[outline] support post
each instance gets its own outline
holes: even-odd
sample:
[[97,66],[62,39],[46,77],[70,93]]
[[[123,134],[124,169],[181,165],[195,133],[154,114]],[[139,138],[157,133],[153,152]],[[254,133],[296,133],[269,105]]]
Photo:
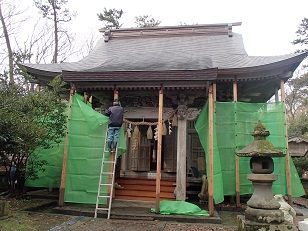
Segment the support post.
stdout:
[[163,109],[163,91],[162,86],[159,92],[159,102],[158,121],[158,133],[157,152],[157,167],[156,186],[156,194],[155,213],[158,214],[160,213],[159,203],[160,205],[160,190],[161,170],[161,162],[162,142],[162,135]]
[[[285,121],[286,127],[286,172],[287,190],[288,202],[291,206],[293,203],[292,195],[291,178],[290,161],[290,156],[288,144],[288,135],[287,124],[287,120]],[[284,108],[285,118],[286,120],[286,114],[285,99],[285,95],[284,80],[281,80],[280,84],[281,96],[281,100],[284,104]]]
[[59,196],[58,206],[62,207],[64,203],[64,197],[66,181],[66,173],[67,165],[68,147],[68,134],[69,128],[71,107],[72,99],[74,92],[75,91],[71,89],[70,91],[70,95],[68,105],[68,114],[67,112],[68,117],[66,127],[66,133],[64,150],[63,157],[62,170],[60,187]]
[[279,87],[275,87],[275,102],[279,102],[278,88]]
[[[109,159],[111,162],[115,161],[117,157],[116,157],[114,152],[109,152]],[[116,88],[116,84],[114,87],[114,100],[117,99],[118,99],[118,92]],[[112,181],[112,175],[108,175],[108,183],[113,185],[115,183],[113,182]],[[111,187],[108,187],[108,194],[114,198],[115,194],[111,195],[110,195],[111,191]],[[113,172],[113,164],[110,164],[109,167],[109,172]],[[115,193],[115,190],[113,190],[113,193]],[[108,127],[107,128],[108,130]]]
[[119,99],[118,92],[118,91],[116,87],[116,85],[114,85],[114,100],[117,99]]
[[88,98],[87,92],[84,92],[84,101],[82,101],[86,104],[87,104]]
[[[236,154],[235,160],[236,168],[236,207],[240,207],[240,171],[239,162],[239,158]],[[238,101],[238,94],[237,83],[236,78],[233,83],[233,101],[236,102]]]
[[177,164],[176,185],[176,200],[180,200],[185,201],[186,199],[186,181],[187,183],[186,174],[187,176],[186,169],[186,159],[187,153],[186,155],[187,143],[186,139],[187,137],[187,121],[186,117],[187,111],[187,107],[185,104],[185,95],[182,95],[179,103],[182,104],[178,106],[177,116],[178,114],[178,119],[177,140]]
[[209,125],[208,123],[209,129],[209,186],[208,190],[209,196],[209,201],[208,203],[210,216],[213,217],[214,215],[214,200],[213,196],[214,192],[214,178],[213,180],[214,174],[214,158],[213,139],[213,85],[211,84],[209,88],[209,112],[208,110],[209,116]]

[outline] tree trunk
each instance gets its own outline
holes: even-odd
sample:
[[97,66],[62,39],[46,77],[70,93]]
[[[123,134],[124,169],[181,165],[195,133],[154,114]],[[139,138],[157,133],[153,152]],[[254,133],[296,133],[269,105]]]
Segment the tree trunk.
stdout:
[[10,84],[14,84],[13,67],[13,53],[11,47],[9,36],[7,29],[2,12],[2,7],[0,2],[0,19],[2,24],[4,36],[5,38],[8,52],[9,64],[9,74]]
[[55,44],[55,48],[54,52],[53,63],[57,63],[58,53],[58,30],[57,26],[58,26],[57,20],[57,16],[56,5],[53,1],[52,3],[53,11],[54,28]]

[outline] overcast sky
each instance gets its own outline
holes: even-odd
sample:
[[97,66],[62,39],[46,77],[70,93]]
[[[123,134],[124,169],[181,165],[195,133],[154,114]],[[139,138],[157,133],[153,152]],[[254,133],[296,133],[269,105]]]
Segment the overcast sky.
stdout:
[[183,24],[201,24],[224,23],[242,22],[241,26],[233,27],[233,31],[243,35],[244,43],[247,51],[249,55],[259,55],[263,56],[272,55],[280,55],[294,52],[296,47],[289,42],[296,38],[296,31],[303,18],[308,16],[308,0],[210,0],[192,0],[188,1],[176,0],[155,0],[151,1],[141,0],[69,0],[70,10],[77,12],[77,17],[72,25],[72,29],[76,31],[78,40],[82,40],[85,34],[92,30],[99,34],[98,29],[102,27],[102,23],[98,20],[97,13],[102,13],[105,6],[108,9],[112,8],[121,9],[125,12],[120,20],[123,24],[122,28],[129,28],[134,27],[134,17],[142,15],[150,15],[156,19],[162,21],[161,26],[171,26]]

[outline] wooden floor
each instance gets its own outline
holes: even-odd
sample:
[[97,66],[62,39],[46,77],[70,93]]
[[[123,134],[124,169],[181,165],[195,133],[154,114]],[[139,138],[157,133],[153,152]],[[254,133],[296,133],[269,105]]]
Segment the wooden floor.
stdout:
[[[115,199],[129,200],[148,201],[155,201],[156,197],[156,179],[143,179],[123,178],[119,178],[115,181],[122,187],[115,189]],[[161,180],[160,185],[160,199],[175,200],[174,191],[176,183],[175,180]]]

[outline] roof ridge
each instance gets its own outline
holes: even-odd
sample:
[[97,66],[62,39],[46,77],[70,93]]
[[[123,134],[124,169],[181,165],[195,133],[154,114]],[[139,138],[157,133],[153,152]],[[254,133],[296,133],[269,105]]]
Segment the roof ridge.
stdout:
[[103,28],[98,31],[103,32],[104,41],[107,42],[111,39],[120,38],[128,38],[161,37],[187,36],[204,35],[221,35],[225,34],[231,37],[233,36],[232,31],[232,26],[237,26],[241,25],[241,22],[234,23],[209,24],[192,25],[182,26],[172,26],[156,27],[134,28],[107,29]]

